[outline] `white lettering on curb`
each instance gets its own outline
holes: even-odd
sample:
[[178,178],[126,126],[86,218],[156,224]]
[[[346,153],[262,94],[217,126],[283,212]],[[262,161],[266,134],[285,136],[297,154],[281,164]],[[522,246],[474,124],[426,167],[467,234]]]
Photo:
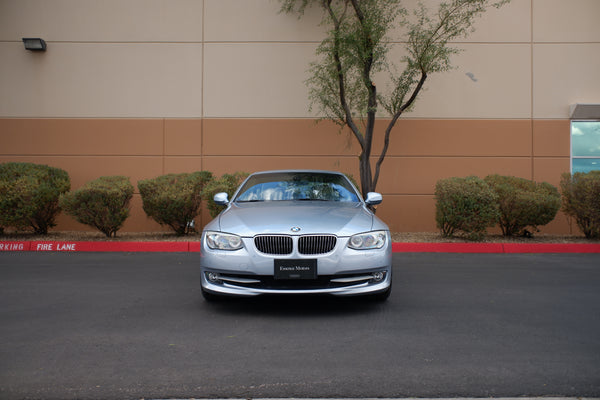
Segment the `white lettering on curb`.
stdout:
[[35,251],[76,251],[76,243],[37,243]]
[[24,244],[22,243],[0,243],[0,251],[23,251],[24,249]]

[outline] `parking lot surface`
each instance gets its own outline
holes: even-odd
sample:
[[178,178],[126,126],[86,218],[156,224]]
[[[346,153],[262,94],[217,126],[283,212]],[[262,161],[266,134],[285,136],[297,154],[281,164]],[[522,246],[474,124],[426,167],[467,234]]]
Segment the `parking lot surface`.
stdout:
[[194,253],[0,253],[0,399],[260,398],[463,397],[553,396],[600,397],[600,256],[596,254],[394,254],[394,291],[388,302],[379,304],[353,299],[286,297],[233,300],[215,304],[203,302],[198,285],[198,255]]

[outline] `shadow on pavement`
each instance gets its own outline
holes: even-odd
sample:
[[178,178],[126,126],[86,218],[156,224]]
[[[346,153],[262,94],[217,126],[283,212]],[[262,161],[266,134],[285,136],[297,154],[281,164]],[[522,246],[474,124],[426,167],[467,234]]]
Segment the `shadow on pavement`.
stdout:
[[331,296],[303,296],[285,295],[281,296],[271,295],[246,298],[224,298],[217,301],[206,302],[201,299],[202,307],[214,310],[216,312],[234,315],[238,314],[262,316],[294,317],[307,316],[353,315],[377,312],[386,307],[386,302],[377,302],[367,298],[359,297],[348,297],[344,298]]

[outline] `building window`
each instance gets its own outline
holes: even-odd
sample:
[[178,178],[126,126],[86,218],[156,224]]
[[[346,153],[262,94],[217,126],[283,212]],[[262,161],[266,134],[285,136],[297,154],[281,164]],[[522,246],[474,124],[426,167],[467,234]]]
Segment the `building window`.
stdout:
[[571,120],[571,173],[582,172],[588,172],[594,170],[600,170],[600,120],[594,121],[579,121]]

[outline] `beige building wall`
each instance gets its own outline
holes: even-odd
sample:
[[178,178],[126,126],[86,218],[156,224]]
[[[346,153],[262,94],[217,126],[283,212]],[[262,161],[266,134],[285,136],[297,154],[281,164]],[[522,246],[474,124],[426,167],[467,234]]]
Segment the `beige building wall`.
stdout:
[[[31,0],[0,0],[0,161],[31,161],[62,167],[70,173],[73,188],[101,175],[130,175],[132,182],[166,173],[207,169],[216,174],[277,168],[313,168],[334,169],[358,175],[357,146],[348,135],[329,123],[315,124],[316,114],[308,109],[306,81],[308,67],[323,33],[317,10],[309,10],[303,19],[278,13],[278,1],[272,0]],[[508,174],[557,184],[561,173],[569,170],[570,139],[569,106],[574,103],[600,103],[600,27],[597,23],[599,0],[513,0],[508,6],[488,11],[477,24],[475,33],[455,44],[462,50],[454,59],[455,70],[431,76],[414,110],[396,126],[378,188],[385,196],[378,212],[395,231],[435,231],[433,190],[436,180],[450,176]],[[161,227],[145,218],[137,193],[125,230],[157,230]],[[49,45],[45,53],[24,51],[21,37],[43,37]],[[544,229],[550,232],[572,231],[563,215]],[[393,32],[393,53],[398,60],[402,54],[402,30]],[[62,215],[58,229],[86,229]],[[205,212],[198,223],[206,223],[209,218]],[[426,4],[435,5],[439,0],[426,0]]]

